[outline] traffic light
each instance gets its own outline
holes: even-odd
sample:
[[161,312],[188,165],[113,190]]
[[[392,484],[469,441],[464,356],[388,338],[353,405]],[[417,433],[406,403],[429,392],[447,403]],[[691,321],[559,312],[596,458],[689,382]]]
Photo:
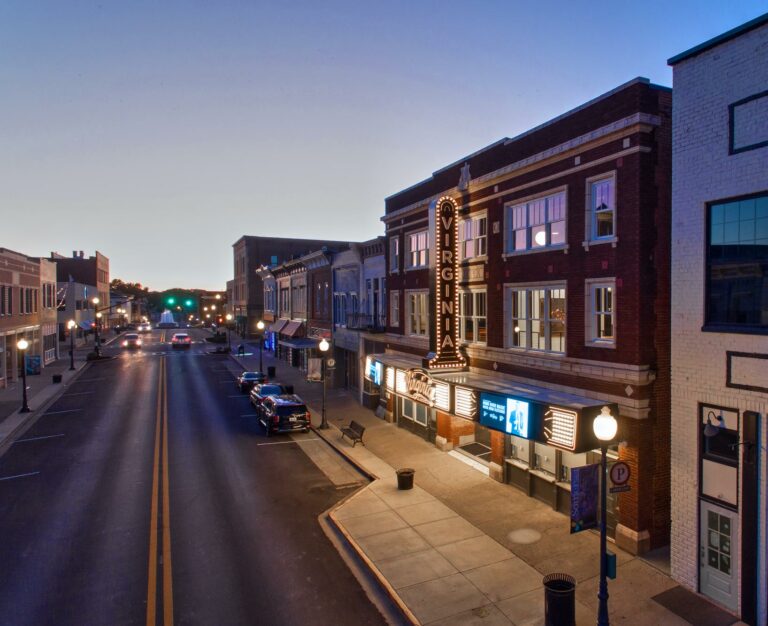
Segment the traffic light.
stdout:
[[184,303],[186,307],[191,307],[194,305],[194,301],[191,299],[186,299]]
[[176,301],[175,297],[171,296],[170,296],[166,298],[166,303],[169,305],[174,305]]

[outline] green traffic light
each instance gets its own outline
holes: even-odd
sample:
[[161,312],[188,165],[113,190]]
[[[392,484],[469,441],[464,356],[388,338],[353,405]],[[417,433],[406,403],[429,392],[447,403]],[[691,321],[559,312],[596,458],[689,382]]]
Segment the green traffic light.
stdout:
[[187,299],[185,302],[185,306],[189,307],[193,306],[193,302],[191,299]]
[[171,305],[175,304],[175,300],[176,301],[174,297],[169,297],[167,298],[167,302],[170,306]]

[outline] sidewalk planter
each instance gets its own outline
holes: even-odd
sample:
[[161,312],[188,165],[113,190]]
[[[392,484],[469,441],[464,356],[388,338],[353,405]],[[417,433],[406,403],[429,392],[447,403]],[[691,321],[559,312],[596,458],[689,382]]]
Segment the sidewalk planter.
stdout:
[[542,581],[545,594],[545,626],[575,626],[575,592],[576,582],[575,578],[567,574],[559,573],[553,573],[545,576]]
[[55,384],[60,384],[62,381],[62,374],[55,374],[53,375],[52,376],[52,383]]
[[410,468],[404,468],[396,471],[399,490],[409,490],[413,488],[413,482],[415,470]]

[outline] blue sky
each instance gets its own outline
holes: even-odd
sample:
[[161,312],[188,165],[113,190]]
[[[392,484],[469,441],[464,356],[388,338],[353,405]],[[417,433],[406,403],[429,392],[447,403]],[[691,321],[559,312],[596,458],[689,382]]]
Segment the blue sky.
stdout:
[[7,1],[0,2],[0,202],[3,214],[0,245],[32,255],[98,249],[111,258],[111,275],[159,289],[177,286],[220,289],[232,274],[231,244],[242,234],[364,240],[382,233],[383,198],[428,176],[434,171],[502,137],[516,135],[638,75],[671,86],[667,58],[768,11],[768,1],[591,2],[387,1],[266,3],[253,1]]

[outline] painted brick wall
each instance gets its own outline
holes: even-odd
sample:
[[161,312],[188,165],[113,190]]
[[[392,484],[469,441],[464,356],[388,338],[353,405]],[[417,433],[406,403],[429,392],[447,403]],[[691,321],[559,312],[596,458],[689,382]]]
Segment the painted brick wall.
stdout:
[[[768,398],[763,394],[725,387],[726,350],[768,353],[768,336],[700,332],[704,321],[705,219],[707,202],[768,189],[768,147],[734,155],[728,155],[728,104],[764,90],[768,84],[768,26],[763,26],[680,63],[674,66],[672,265],[671,297],[672,307],[672,494],[671,561],[673,578],[691,589],[697,589],[698,571],[697,537],[698,475],[698,402],[757,411],[762,415],[762,442],[765,447],[765,416],[768,411]],[[761,525],[761,589],[765,589],[765,519]],[[761,483],[762,512],[765,512],[765,465],[763,461]],[[759,593],[762,605],[757,608],[765,615],[765,596]]]

